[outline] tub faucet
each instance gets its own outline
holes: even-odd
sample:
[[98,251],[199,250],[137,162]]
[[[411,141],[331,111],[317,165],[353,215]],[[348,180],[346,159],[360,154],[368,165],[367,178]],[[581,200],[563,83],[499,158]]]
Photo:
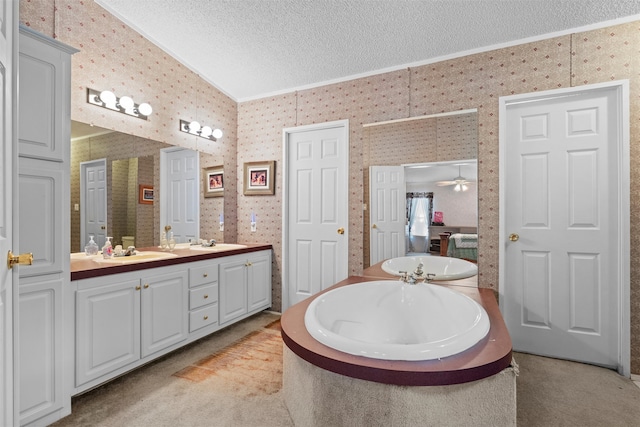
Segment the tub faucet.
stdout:
[[429,283],[435,276],[435,274],[429,273],[424,274],[423,268],[423,264],[421,261],[416,268],[416,270],[410,274],[405,271],[401,271],[401,280],[406,283],[413,284],[422,282]]

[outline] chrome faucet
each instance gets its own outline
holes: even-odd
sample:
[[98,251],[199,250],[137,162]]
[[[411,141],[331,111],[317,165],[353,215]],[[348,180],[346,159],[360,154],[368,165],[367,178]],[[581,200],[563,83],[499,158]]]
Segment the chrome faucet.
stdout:
[[423,268],[423,264],[424,263],[420,262],[414,271],[410,274],[405,271],[401,271],[401,281],[411,284],[416,284],[422,282],[427,283],[431,282],[435,275],[431,273],[424,273]]

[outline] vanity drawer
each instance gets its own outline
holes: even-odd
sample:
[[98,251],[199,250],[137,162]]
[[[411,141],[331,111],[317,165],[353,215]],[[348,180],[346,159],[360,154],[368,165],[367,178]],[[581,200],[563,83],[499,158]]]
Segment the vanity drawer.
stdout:
[[218,278],[218,263],[212,262],[198,267],[194,267],[189,269],[189,287],[192,288],[208,283],[213,282],[217,282]]
[[205,286],[195,289],[191,289],[189,292],[189,307],[191,310],[213,303],[218,301],[218,287],[217,283],[211,285]]
[[218,323],[218,305],[217,303],[209,305],[200,309],[189,312],[189,333],[193,332],[203,327]]

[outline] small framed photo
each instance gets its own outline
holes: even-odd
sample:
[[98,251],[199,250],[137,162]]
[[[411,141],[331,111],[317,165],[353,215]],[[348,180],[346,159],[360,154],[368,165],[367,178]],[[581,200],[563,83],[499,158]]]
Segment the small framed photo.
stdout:
[[244,163],[244,195],[271,195],[275,194],[275,161],[265,161],[263,162],[250,162]]
[[204,197],[220,197],[224,196],[224,178],[223,165],[218,165],[220,166],[216,166],[203,169],[203,179]]
[[142,204],[153,204],[154,198],[154,190],[153,186],[147,185],[141,185],[143,184],[139,185],[139,203]]

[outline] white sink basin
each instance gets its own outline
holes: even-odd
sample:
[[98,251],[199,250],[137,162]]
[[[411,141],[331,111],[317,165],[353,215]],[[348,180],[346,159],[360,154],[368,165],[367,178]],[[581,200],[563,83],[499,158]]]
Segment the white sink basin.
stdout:
[[312,301],[305,313],[305,325],[310,334],[318,341],[330,347],[351,354],[386,360],[430,360],[450,356],[466,350],[484,338],[490,329],[490,321],[484,308],[471,298],[442,286],[422,283],[413,285],[397,281],[371,281],[345,286],[329,291]]
[[214,246],[206,247],[199,245],[190,246],[190,250],[199,251],[214,252],[230,250],[237,249],[245,248],[248,246],[240,244],[222,243],[218,243]]
[[476,264],[457,258],[433,256],[407,256],[394,258],[384,261],[381,266],[384,271],[392,275],[401,276],[403,271],[410,274],[415,271],[421,261],[422,261],[424,274],[435,275],[432,280],[437,281],[444,281],[461,279],[471,277],[477,275],[478,269]]
[[100,254],[91,257],[95,262],[107,264],[113,264],[118,265],[152,261],[176,257],[177,255],[170,252],[162,252],[148,251],[140,252],[140,251],[135,254],[137,255],[114,257],[106,259]]

